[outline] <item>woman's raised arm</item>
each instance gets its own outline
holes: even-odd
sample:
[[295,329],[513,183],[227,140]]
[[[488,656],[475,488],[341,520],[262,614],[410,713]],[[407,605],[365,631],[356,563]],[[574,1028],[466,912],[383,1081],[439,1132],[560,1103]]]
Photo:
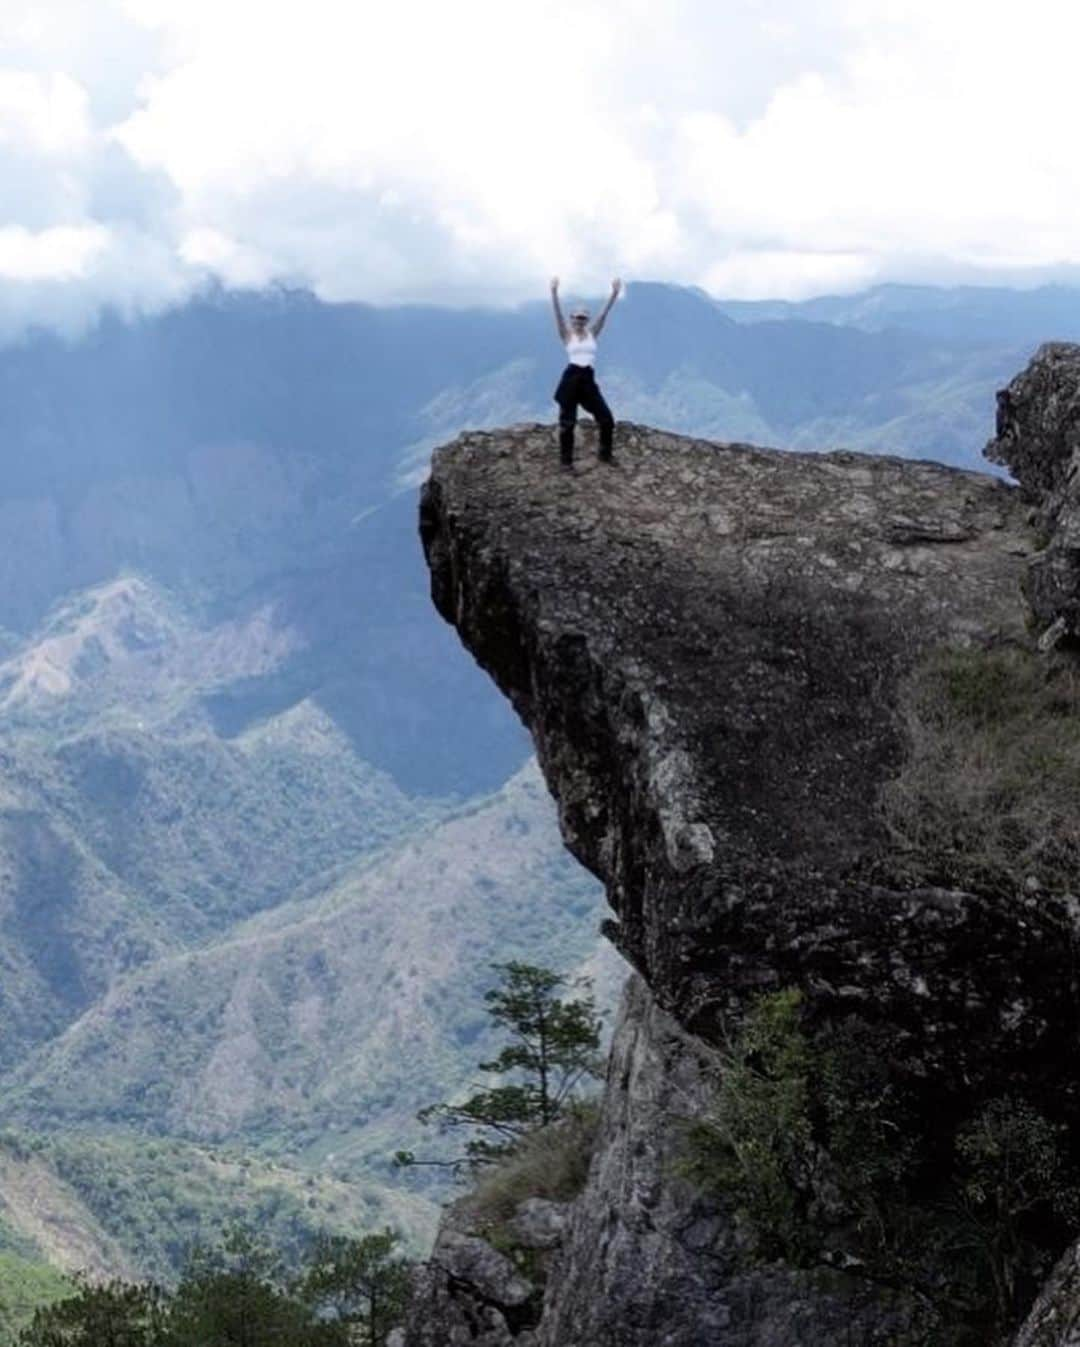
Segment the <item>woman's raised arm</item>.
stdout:
[[602,329],[609,313],[617,299],[622,287],[621,279],[615,278],[612,283],[611,293],[604,306],[591,328],[593,335],[598,336]]
[[556,324],[560,339],[564,344],[568,339],[569,334],[561,308],[558,295],[559,277],[552,277],[550,287]]

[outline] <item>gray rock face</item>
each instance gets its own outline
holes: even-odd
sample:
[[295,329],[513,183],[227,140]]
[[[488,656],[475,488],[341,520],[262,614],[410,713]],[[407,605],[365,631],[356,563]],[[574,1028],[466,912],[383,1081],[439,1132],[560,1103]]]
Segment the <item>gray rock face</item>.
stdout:
[[[1043,633],[1044,647],[1063,636],[1077,637],[1080,627],[1080,346],[1052,342],[1041,347],[1026,369],[998,395],[998,432],[986,449],[987,458],[1008,466],[1032,502],[1043,547],[1030,561],[1024,586]],[[1080,1347],[1080,1246],[1078,1242],[1062,1257],[1015,1340],[1016,1347]]]
[[451,1279],[466,1283],[473,1288],[478,1296],[503,1308],[514,1309],[526,1303],[535,1291],[535,1287],[519,1275],[511,1261],[482,1239],[450,1230],[444,1231],[436,1250],[434,1259]]
[[1076,1244],[1064,1255],[1037,1300],[1015,1341],[1015,1347],[1080,1347],[1080,1244]]
[[531,1198],[522,1203],[509,1223],[509,1233],[515,1244],[527,1249],[546,1250],[551,1249],[561,1244],[567,1226],[567,1204],[539,1198]]
[[440,1230],[430,1261],[421,1267],[415,1276],[408,1322],[402,1335],[405,1347],[526,1347],[531,1341],[531,1329],[539,1315],[539,1289],[518,1273],[512,1261],[481,1238],[458,1228],[452,1211]]
[[999,393],[997,434],[984,451],[990,460],[1007,466],[1036,507],[1035,517],[1044,547],[1030,561],[1025,580],[1026,592],[1043,631],[1053,630],[1050,636],[1080,633],[1080,391],[1080,345],[1051,343],[1042,346],[1027,368]]
[[918,1108],[966,1117],[972,1101],[1018,1089],[1062,1118],[1080,1094],[1072,910],[1048,895],[957,888],[913,868],[889,831],[880,801],[909,752],[899,701],[905,678],[935,648],[1029,641],[1021,583],[1036,547],[1027,499],[1001,481],[936,465],[843,453],[807,455],[707,443],[621,425],[618,465],[558,474],[550,427],[467,435],[436,454],[420,522],[437,605],[531,729],[570,850],[605,882],[615,916],[606,930],[651,989],[631,998],[609,1080],[600,1150],[549,1281],[539,1337],[545,1347],[801,1343],[904,1341],[895,1310],[853,1281],[827,1292],[781,1269],[741,1273],[729,1221],[671,1180],[671,1101],[699,1090],[694,1062],[721,1040],[725,1023],[762,990],[797,985],[813,1023],[857,1017],[890,1027],[891,1070]]
[[832,1284],[776,1266],[749,1270],[730,1213],[679,1176],[686,1124],[701,1110],[710,1089],[711,1052],[659,1008],[640,979],[629,983],[613,1045],[601,1129],[589,1184],[576,1203],[567,1240],[550,1274],[539,1340],[542,1347],[790,1347],[794,1344],[895,1343],[911,1326],[903,1305],[886,1306],[877,1289],[851,1278],[837,1278]]
[[658,1009],[639,978],[628,985],[612,1048],[602,1121],[589,1183],[578,1201],[568,1241],[553,1268],[543,1322],[543,1344],[688,1343],[723,1341],[715,1335],[728,1327],[731,1317],[726,1295],[731,1266],[723,1245],[732,1238],[726,1213],[699,1197],[671,1172],[680,1155],[681,1132],[700,1103],[709,1052]]

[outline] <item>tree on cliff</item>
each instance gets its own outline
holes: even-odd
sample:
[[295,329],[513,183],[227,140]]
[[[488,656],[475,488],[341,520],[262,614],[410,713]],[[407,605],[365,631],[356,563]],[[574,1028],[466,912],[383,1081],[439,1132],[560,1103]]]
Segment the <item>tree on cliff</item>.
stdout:
[[[441,1131],[463,1128],[473,1131],[460,1159],[446,1162],[418,1161],[411,1151],[396,1154],[398,1164],[437,1163],[480,1165],[500,1158],[515,1148],[525,1136],[562,1118],[586,1079],[600,1074],[599,1049],[601,1021],[587,980],[570,981],[547,968],[514,961],[494,965],[501,982],[484,995],[490,1017],[498,1027],[509,1032],[510,1040],[493,1060],[478,1064],[481,1070],[506,1078],[505,1083],[477,1090],[460,1104],[440,1103],[425,1107],[417,1116],[424,1123],[435,1123]],[[565,1001],[557,995],[562,988],[578,989],[581,994]]]

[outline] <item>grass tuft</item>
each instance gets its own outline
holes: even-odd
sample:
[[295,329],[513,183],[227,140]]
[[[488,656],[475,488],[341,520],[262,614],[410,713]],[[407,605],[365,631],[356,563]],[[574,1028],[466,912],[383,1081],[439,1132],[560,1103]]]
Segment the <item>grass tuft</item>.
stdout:
[[886,787],[883,800],[886,819],[897,841],[953,882],[990,881],[1014,889],[1033,879],[1040,890],[1062,892],[1075,889],[1080,873],[1080,735],[1080,672],[1067,654],[1044,657],[1015,648],[936,651],[913,673],[902,693],[901,705],[909,742],[909,755],[899,776]]
[[599,1105],[589,1100],[574,1105],[559,1121],[531,1133],[502,1163],[485,1169],[476,1187],[462,1202],[479,1233],[496,1230],[511,1219],[520,1204],[530,1198],[541,1198],[558,1202],[569,1202],[584,1189],[596,1140],[599,1121]]

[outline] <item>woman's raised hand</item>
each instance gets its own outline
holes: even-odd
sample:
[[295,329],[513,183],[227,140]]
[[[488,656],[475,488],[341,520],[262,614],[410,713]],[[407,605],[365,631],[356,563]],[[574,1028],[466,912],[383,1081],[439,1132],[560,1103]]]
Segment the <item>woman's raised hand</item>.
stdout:
[[615,278],[612,282],[612,294],[617,297],[622,288],[622,283],[621,278]]
[[559,276],[552,276],[550,283],[550,288],[553,293],[557,293],[559,286]]

